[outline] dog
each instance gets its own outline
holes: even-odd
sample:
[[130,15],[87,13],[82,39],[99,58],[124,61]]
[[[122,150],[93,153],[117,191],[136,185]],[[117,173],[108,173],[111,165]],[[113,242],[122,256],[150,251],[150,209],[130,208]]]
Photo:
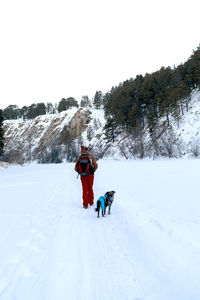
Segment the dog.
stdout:
[[106,209],[108,206],[108,213],[110,216],[111,210],[111,206],[114,200],[114,197],[115,191],[109,191],[111,192],[106,192],[104,196],[100,196],[97,201],[97,205],[96,209],[95,209],[97,213],[97,217],[99,218],[100,209],[101,209],[102,215],[102,217],[104,217],[106,213]]

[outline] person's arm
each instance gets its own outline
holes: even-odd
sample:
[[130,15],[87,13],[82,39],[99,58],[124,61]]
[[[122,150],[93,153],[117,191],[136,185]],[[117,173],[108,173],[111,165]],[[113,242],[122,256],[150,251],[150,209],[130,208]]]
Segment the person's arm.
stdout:
[[90,154],[89,153],[89,157],[92,161],[92,164],[94,168],[94,172],[97,170],[98,166],[97,162],[96,161],[92,155]]
[[75,165],[75,171],[78,172],[78,166],[79,158],[78,158]]

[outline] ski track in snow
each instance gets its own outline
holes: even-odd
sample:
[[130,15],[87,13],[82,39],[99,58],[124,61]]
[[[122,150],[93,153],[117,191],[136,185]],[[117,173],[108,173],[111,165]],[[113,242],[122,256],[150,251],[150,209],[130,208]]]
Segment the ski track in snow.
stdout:
[[[0,173],[4,199],[9,203],[0,201],[2,224],[0,243],[0,300],[62,300],[66,299],[75,300],[143,300],[188,299],[189,292],[186,287],[181,290],[185,278],[180,278],[182,269],[177,270],[171,252],[181,250],[176,247],[182,241],[180,231],[175,232],[173,225],[181,222],[177,218],[160,221],[155,212],[154,206],[148,209],[154,212],[149,216],[135,207],[127,208],[125,198],[124,203],[119,201],[120,195],[116,194],[116,198],[110,216],[97,218],[93,206],[86,210],[82,209],[81,190],[81,182],[74,177],[73,164],[64,164],[60,165],[33,165],[22,168],[17,167],[4,171],[5,177]],[[100,183],[96,181],[99,177],[95,178],[95,194],[96,198],[106,191],[107,185],[105,180]],[[189,234],[199,223],[194,220],[185,227]],[[166,250],[163,246],[166,241],[176,245]],[[161,242],[154,245],[150,242],[153,236]],[[199,295],[195,290],[190,299],[197,300]],[[196,257],[200,259],[199,244],[194,246],[197,252]],[[115,180],[110,184],[117,185]],[[177,275],[177,282],[173,281]]]

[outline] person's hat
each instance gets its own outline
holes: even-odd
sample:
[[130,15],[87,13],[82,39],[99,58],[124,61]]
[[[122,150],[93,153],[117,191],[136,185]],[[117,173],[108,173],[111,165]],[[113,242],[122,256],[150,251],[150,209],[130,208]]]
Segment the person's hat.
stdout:
[[88,151],[88,147],[82,146],[81,145],[81,150],[85,150]]

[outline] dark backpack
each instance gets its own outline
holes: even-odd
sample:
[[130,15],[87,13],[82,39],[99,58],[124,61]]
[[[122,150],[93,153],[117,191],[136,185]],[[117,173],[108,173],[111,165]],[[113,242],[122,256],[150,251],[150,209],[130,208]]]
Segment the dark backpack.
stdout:
[[94,174],[94,169],[88,156],[87,155],[83,155],[81,156],[80,157],[78,163],[78,173],[82,176],[86,176],[90,174]]

